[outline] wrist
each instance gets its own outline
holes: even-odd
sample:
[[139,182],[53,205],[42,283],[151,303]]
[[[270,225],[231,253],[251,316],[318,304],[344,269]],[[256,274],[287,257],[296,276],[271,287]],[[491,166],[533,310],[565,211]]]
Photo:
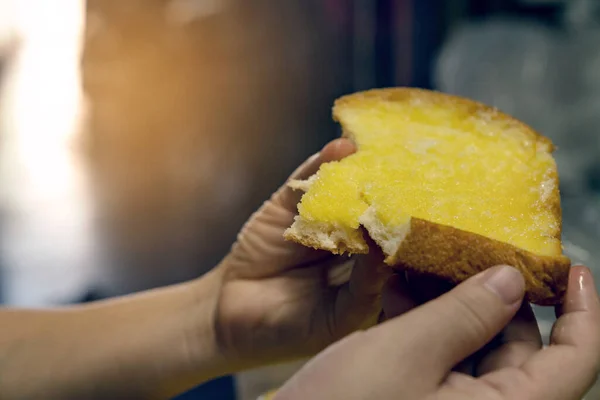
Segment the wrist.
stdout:
[[173,292],[173,305],[166,310],[171,316],[164,315],[164,324],[172,323],[173,332],[176,336],[172,340],[162,342],[164,353],[153,356],[154,360],[161,360],[172,359],[171,368],[166,368],[155,379],[162,382],[156,398],[170,398],[204,382],[231,372],[231,366],[219,347],[215,327],[216,313],[219,295],[222,283],[222,275],[219,268],[215,268],[200,278],[170,288]]
[[189,305],[183,307],[183,317],[186,321],[182,331],[186,339],[186,351],[184,356],[187,360],[190,377],[197,383],[206,381],[232,372],[231,364],[219,345],[216,326],[218,302],[222,283],[222,271],[217,267],[200,278],[186,283],[182,285],[182,290],[186,292],[187,301]]
[[[221,263],[208,274],[189,283],[187,288],[194,298],[195,312],[190,327],[195,334],[195,339],[190,349],[191,359],[197,371],[203,371],[202,375],[206,380],[234,373],[260,365],[258,361],[242,356],[223,339],[222,326],[223,321],[219,310],[221,294],[227,269],[227,263]],[[246,334],[251,335],[252,331]]]
[[115,363],[115,359],[123,361],[113,370],[119,372],[119,376],[100,377],[100,381],[106,381],[110,387],[128,387],[128,392],[141,398],[170,398],[227,372],[226,360],[222,357],[217,344],[214,325],[214,318],[221,282],[220,272],[215,269],[199,279],[114,300],[98,306],[90,311],[96,314],[96,321],[105,321],[109,318],[116,320],[113,327],[104,337],[105,348],[100,363]]
[[[222,283],[220,270],[216,268],[195,280],[115,300],[112,305],[100,306],[96,312],[119,317],[119,322],[106,338],[106,342],[110,348],[107,353],[124,360],[120,368],[124,377],[122,383],[117,376],[116,386],[129,386],[132,394],[150,398],[170,398],[213,378],[226,374],[228,370],[227,360],[222,356],[216,338],[214,322],[220,289]],[[120,347],[114,347],[113,343],[122,343]],[[98,320],[106,319],[98,314]],[[122,355],[117,354],[121,350]]]
[[227,364],[217,345],[214,324],[215,312],[221,284],[221,275],[219,269],[215,269],[199,279],[114,300],[89,311],[96,313],[96,321],[105,321],[109,318],[115,320],[114,327],[103,337],[106,348],[101,363],[108,363],[115,359],[122,360],[118,368],[114,368],[121,376],[112,376],[100,380],[116,387],[128,387],[132,394],[150,398],[170,398],[203,382],[227,373]]

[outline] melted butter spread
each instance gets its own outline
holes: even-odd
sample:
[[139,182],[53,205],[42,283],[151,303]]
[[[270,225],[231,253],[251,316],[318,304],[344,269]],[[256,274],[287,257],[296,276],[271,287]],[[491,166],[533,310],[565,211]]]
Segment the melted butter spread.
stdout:
[[352,228],[359,228],[359,217],[373,204],[382,223],[392,226],[404,223],[410,216],[457,228],[511,244],[537,254],[556,255],[561,253],[559,236],[560,223],[555,162],[548,150],[536,139],[521,133],[523,127],[510,120],[493,118],[485,113],[474,113],[472,109],[416,99],[404,98],[400,100],[362,99],[338,107],[337,116],[346,130],[351,133],[359,151],[343,160],[322,165],[310,190],[304,195],[299,208],[300,215],[308,220],[339,224]]

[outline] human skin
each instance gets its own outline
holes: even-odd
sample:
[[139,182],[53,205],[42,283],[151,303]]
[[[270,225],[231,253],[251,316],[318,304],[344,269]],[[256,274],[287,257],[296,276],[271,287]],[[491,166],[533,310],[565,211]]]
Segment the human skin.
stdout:
[[[284,186],[247,221],[230,253],[210,273],[190,282],[87,305],[51,310],[0,309],[0,398],[13,399],[55,398],[60,399],[158,399],[169,398],[209,379],[252,367],[314,355],[353,332],[368,329],[383,319],[382,306],[387,304],[385,316],[389,321],[343,341],[341,345],[381,331],[382,342],[395,347],[400,337],[419,337],[431,331],[445,329],[446,325],[403,324],[402,336],[393,327],[412,313],[395,318],[417,304],[426,303],[423,307],[436,306],[441,315],[438,295],[449,289],[427,279],[410,276],[410,285],[402,284],[383,263],[381,254],[374,250],[367,256],[348,258],[310,249],[284,240],[283,231],[292,224],[300,194]],[[519,306],[507,307],[493,326],[496,332],[505,329],[503,345],[489,350],[483,347],[493,332],[481,328],[481,321],[472,320],[472,326],[459,325],[465,332],[480,335],[461,359],[452,358],[454,371],[483,370],[495,366],[478,360],[526,359],[542,346],[530,308],[524,305],[520,314],[513,318]],[[318,154],[312,157],[291,176],[296,179],[308,178],[324,162],[341,159],[356,150],[348,140],[340,139],[329,144]],[[443,355],[446,351],[441,342],[427,351]],[[589,362],[586,369],[589,376],[597,365]],[[590,330],[598,328],[596,320],[587,322]],[[374,379],[370,384],[376,389],[383,383]],[[364,351],[365,363],[375,354]],[[416,361],[407,357],[405,368]],[[332,370],[331,379],[340,379]],[[566,306],[566,315],[572,314]]]
[[[391,274],[376,254],[351,260],[312,250],[283,239],[283,230],[291,225],[300,195],[283,185],[247,222],[230,252],[212,271],[198,279],[181,284],[87,305],[50,310],[1,309],[0,315],[0,397],[9,399],[62,398],[69,399],[168,398],[209,379],[255,366],[312,355],[354,330],[374,324],[381,311],[380,294],[385,281]],[[341,158],[354,152],[353,144],[344,140],[332,142],[293,173],[293,178],[305,178],[315,173],[321,163]],[[349,261],[354,263],[350,274]]]
[[483,355],[470,373],[456,371],[456,365],[489,343],[521,309],[524,292],[524,281],[519,272],[511,267],[498,267],[482,273],[436,299],[416,308],[412,299],[406,296],[403,287],[406,283],[397,278],[391,284],[395,286],[393,293],[386,291],[388,297],[386,311],[394,317],[385,323],[364,332],[356,333],[333,345],[310,362],[277,393],[275,400],[316,399],[433,399],[446,400],[472,399],[580,400],[597,379],[600,363],[600,305],[591,273],[587,268],[579,266],[572,268],[564,306],[557,310],[558,319],[554,326],[549,347],[542,349],[530,330],[522,329],[508,333],[508,341]]

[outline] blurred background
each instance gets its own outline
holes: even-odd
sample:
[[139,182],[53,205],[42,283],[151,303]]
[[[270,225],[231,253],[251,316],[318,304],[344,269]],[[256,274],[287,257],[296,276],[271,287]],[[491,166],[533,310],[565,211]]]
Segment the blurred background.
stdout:
[[[344,93],[371,88],[403,85],[436,89],[481,100],[523,120],[556,142],[563,200],[565,252],[576,262],[590,264],[600,279],[600,107],[600,0],[583,0],[60,0],[60,7],[55,0],[0,0],[0,304],[42,307],[88,301],[170,284],[202,275],[224,256],[242,224],[301,161],[339,134],[329,115],[333,100]],[[298,365],[272,367],[211,382],[180,398],[253,399],[281,383]],[[552,310],[536,309],[543,333],[547,336],[554,317]]]

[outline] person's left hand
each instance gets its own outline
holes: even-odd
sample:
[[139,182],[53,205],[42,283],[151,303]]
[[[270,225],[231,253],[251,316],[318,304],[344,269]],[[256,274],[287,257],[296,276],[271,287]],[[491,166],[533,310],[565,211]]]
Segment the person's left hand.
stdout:
[[[382,264],[383,256],[372,250],[370,255],[353,257],[335,256],[327,252],[315,250],[284,240],[283,233],[292,224],[301,194],[284,185],[246,223],[230,253],[218,267],[222,275],[222,283],[215,318],[216,339],[222,353],[239,368],[313,355],[333,342],[358,329],[376,323],[381,311],[380,293],[392,269]],[[355,146],[348,140],[338,139],[325,146],[321,152],[309,159],[292,174],[292,179],[305,179],[314,174],[322,163],[340,159],[355,152]]]
[[558,318],[553,327],[549,346],[542,349],[536,332],[519,329],[514,321],[502,346],[483,352],[470,371],[456,371],[456,365],[485,347],[515,315],[527,327],[528,307],[522,307],[525,285],[523,277],[515,268],[503,266],[484,271],[434,300],[412,309],[413,299],[397,293],[408,292],[407,282],[399,277],[394,278],[384,293],[384,309],[391,318],[384,323],[363,332],[353,334],[331,346],[309,362],[276,393],[274,399],[341,399],[352,400],[375,399],[455,400],[470,399],[493,400],[523,399],[534,400],[580,400],[597,379],[600,368],[600,303],[590,269],[579,266],[571,269],[568,288],[564,304],[556,309]]

